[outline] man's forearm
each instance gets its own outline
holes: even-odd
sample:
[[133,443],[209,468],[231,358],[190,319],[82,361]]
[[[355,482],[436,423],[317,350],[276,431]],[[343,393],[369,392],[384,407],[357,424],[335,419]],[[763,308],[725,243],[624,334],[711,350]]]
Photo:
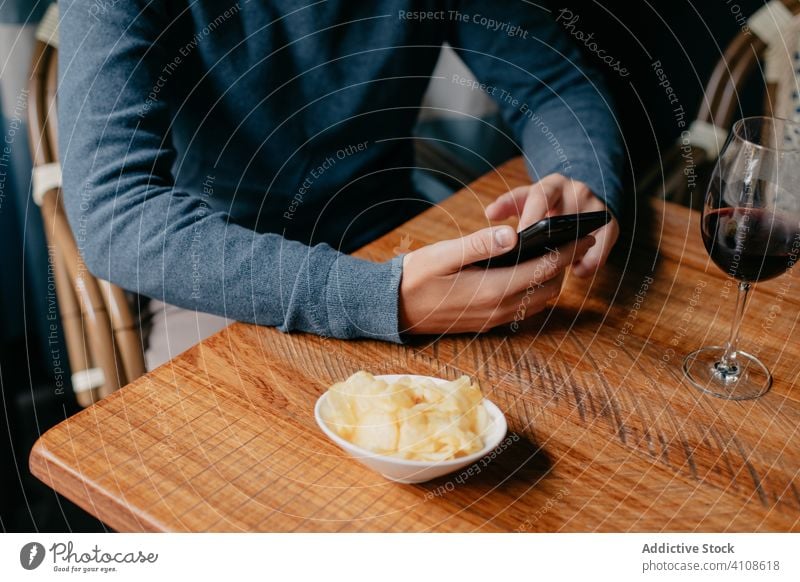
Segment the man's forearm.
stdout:
[[63,168],[65,206],[79,246],[89,268],[97,275],[124,288],[173,304],[238,320],[337,337],[374,337],[398,342],[397,303],[400,268],[398,261],[378,265],[342,255],[327,245],[308,246],[284,239],[280,234],[261,234],[233,223],[225,213],[211,210],[200,197],[176,188],[172,173],[176,153],[169,139],[172,116],[168,87],[143,110],[142,105],[168,60],[162,51],[163,24],[170,21],[164,4],[135,0],[110,6],[108,17],[85,24],[89,0],[62,2],[59,93],[60,151]]

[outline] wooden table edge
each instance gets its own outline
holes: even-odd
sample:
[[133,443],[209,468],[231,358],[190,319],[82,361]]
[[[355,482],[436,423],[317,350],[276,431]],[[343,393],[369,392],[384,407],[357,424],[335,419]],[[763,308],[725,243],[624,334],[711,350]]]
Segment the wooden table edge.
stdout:
[[[116,531],[161,532],[170,530],[162,523],[137,511],[128,503],[120,504],[119,499],[95,484],[82,479],[79,473],[62,463],[60,459],[50,451],[46,443],[47,431],[35,442],[29,455],[29,469],[32,475],[59,494],[65,497],[93,516],[103,515],[102,522]],[[56,482],[60,485],[57,489]]]
[[[72,467],[66,464],[64,459],[70,451],[61,447],[70,446],[69,440],[65,443],[58,442],[54,445],[50,429],[39,437],[29,454],[29,466],[31,473],[45,484],[64,496],[117,531],[180,531],[182,523],[170,519],[166,522],[143,513],[130,503],[124,490],[113,492],[96,483],[84,481],[81,477],[81,468],[78,464]],[[697,218],[697,211],[655,198],[647,202],[665,214],[679,209],[682,215],[693,220]],[[680,259],[665,254],[664,259],[676,261],[681,267],[700,274],[707,272],[700,265],[690,262],[684,262]],[[213,338],[228,333],[231,326],[249,326],[253,324],[235,322],[203,341],[201,345]],[[618,528],[608,527],[597,531],[623,531]],[[799,520],[788,530],[797,531],[800,526]],[[701,529],[700,531],[710,532],[719,531],[714,529]],[[677,532],[690,530],[676,529],[671,531]],[[130,384],[122,388],[120,392],[128,388]],[[79,412],[77,416],[87,411]],[[771,531],[785,531],[772,529]],[[59,487],[53,487],[57,483]]]

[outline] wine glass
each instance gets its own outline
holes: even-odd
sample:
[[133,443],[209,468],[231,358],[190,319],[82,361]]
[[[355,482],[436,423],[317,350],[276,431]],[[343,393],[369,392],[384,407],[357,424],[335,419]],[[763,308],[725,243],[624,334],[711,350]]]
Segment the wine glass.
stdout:
[[800,124],[776,118],[752,117],[737,121],[713,172],[706,197],[701,220],[702,237],[707,251],[714,263],[739,282],[735,312],[727,343],[723,346],[704,347],[688,355],[684,361],[684,373],[696,388],[718,397],[733,400],[753,399],[762,395],[771,387],[772,377],[766,366],[753,355],[738,349],[738,337],[752,284],[781,275],[797,261],[800,250]]

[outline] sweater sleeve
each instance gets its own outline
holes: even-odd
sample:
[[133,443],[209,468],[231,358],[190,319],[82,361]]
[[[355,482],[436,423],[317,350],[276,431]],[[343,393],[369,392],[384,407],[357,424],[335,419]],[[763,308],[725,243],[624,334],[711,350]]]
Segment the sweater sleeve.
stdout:
[[158,82],[170,57],[162,49],[161,34],[169,34],[169,17],[161,12],[168,3],[131,0],[104,4],[100,13],[94,0],[61,0],[59,76],[59,145],[63,170],[65,207],[81,254],[92,273],[124,288],[175,305],[243,321],[341,338],[367,337],[399,342],[397,302],[402,263],[400,258],[378,264],[345,255],[324,244],[310,247],[271,233],[262,234],[231,223],[225,213],[211,210],[201,198],[176,188],[171,170],[177,154],[168,137],[171,118],[169,83]]
[[526,158],[531,176],[536,181],[552,172],[585,182],[618,218],[622,209],[621,188],[622,140],[607,90],[600,76],[585,65],[578,49],[559,28],[548,10],[530,3],[502,1],[489,3],[476,0],[456,1],[458,17],[451,18],[450,42],[487,91],[499,105],[504,119],[509,125]]

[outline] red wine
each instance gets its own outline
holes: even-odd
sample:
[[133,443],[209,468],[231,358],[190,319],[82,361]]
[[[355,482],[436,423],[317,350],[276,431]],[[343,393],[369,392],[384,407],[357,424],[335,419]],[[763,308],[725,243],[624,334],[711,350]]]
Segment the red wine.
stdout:
[[792,224],[773,213],[760,209],[737,207],[730,207],[706,212],[702,226],[702,235],[707,251],[714,262],[722,269],[737,280],[748,282],[763,281],[777,276],[783,273],[797,261],[800,250],[800,225]]

